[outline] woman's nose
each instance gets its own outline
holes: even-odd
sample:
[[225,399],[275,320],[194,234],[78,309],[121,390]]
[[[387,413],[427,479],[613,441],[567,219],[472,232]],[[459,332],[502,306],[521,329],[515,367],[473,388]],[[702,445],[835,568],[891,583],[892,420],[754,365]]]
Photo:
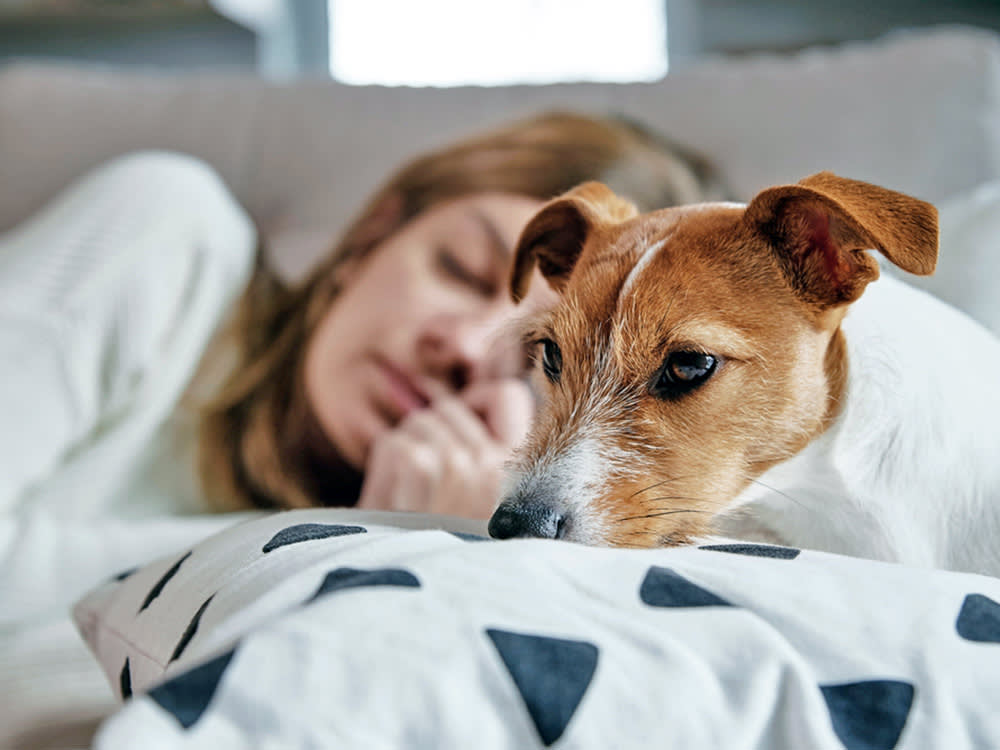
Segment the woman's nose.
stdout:
[[429,321],[422,333],[419,343],[420,356],[431,375],[442,379],[454,390],[460,390],[474,380],[485,375],[490,368],[498,327],[495,320],[456,315],[440,315]]

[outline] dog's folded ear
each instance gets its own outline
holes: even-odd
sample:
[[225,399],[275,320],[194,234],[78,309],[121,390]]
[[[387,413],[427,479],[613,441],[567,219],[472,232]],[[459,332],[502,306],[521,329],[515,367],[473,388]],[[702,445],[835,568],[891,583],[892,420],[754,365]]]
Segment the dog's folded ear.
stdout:
[[511,297],[518,303],[527,293],[532,269],[536,264],[544,277],[556,292],[562,291],[582,251],[588,235],[599,225],[616,224],[638,215],[638,210],[632,203],[621,198],[600,182],[585,182],[545,205],[529,222],[520,235],[515,252],[510,284]]
[[878,263],[865,251],[876,249],[903,270],[920,275],[932,274],[936,264],[938,249],[937,211],[933,205],[901,193],[863,182],[840,177],[830,172],[820,172],[792,185],[778,186],[762,191],[747,206],[745,218],[754,232],[762,235],[774,250],[788,279],[808,301],[823,305],[834,305],[852,302],[860,296],[867,284],[879,277]]

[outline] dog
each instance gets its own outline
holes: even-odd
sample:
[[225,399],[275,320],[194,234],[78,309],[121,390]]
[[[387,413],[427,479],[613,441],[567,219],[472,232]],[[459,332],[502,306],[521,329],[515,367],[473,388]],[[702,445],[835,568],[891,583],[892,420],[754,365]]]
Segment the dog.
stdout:
[[586,183],[546,204],[523,230],[516,248],[510,286],[515,302],[524,296],[536,267],[558,297],[552,308],[527,319],[524,338],[534,346],[542,403],[536,423],[512,462],[511,477],[488,526],[491,536],[556,538],[585,544],[636,547],[694,544],[720,536],[795,546],[887,561],[1000,575],[1000,344],[989,331],[941,301],[881,272],[874,250],[905,273],[932,274],[938,255],[937,211],[932,204],[874,185],[821,171],[794,184],[766,188],[746,204],[714,203],[674,207],[643,215],[601,183]]

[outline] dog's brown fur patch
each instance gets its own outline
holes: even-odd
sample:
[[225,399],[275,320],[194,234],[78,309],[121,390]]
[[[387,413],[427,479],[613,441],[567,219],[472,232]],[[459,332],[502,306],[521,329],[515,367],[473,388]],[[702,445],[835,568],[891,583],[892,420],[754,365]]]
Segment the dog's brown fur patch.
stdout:
[[[650,546],[686,542],[711,532],[713,517],[767,469],[794,455],[828,427],[837,414],[849,367],[840,325],[848,305],[879,272],[874,260],[862,251],[868,242],[916,273],[932,269],[937,244],[934,217],[919,200],[894,197],[892,212],[880,204],[871,217],[865,213],[866,202],[879,203],[862,184],[824,174],[798,185],[766,190],[746,208],[726,204],[673,208],[637,217],[612,195],[590,187],[558,200],[552,213],[544,209],[522,234],[512,286],[517,291],[536,260],[568,251],[571,262],[547,261],[562,297],[556,307],[532,322],[534,338],[556,341],[562,353],[562,371],[556,384],[537,374],[547,402],[519,458],[522,473],[543,471],[558,456],[583,443],[599,446],[600,478],[589,485],[585,511],[576,510],[568,532],[585,540],[625,546]],[[718,358],[717,371],[700,387],[675,399],[659,398],[650,391],[668,355],[678,351],[700,352]],[[544,243],[557,235],[559,251]]]

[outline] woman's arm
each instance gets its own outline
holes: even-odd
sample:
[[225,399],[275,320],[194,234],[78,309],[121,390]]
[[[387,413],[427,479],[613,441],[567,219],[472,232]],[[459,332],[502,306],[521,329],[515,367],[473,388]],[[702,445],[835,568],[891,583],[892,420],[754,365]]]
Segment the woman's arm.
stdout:
[[251,222],[210,167],[190,157],[162,152],[144,152],[118,158],[73,184],[40,213],[0,239],[0,511],[13,509],[61,464],[117,426],[139,407],[147,414],[148,431],[175,406],[225,308],[242,287],[252,265],[256,237]]

